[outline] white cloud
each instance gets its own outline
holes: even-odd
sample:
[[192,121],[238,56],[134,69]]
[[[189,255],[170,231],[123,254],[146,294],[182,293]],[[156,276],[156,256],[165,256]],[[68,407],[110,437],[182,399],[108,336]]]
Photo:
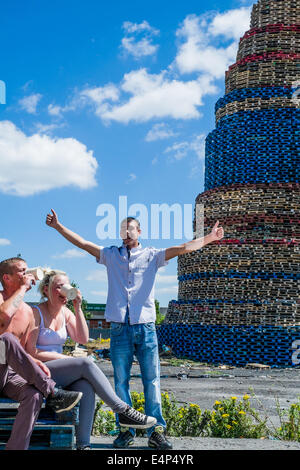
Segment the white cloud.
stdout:
[[88,103],[92,103],[95,107],[95,114],[100,117],[109,110],[111,105],[108,101],[115,102],[119,100],[120,92],[117,87],[113,84],[108,84],[103,87],[97,87],[88,89],[88,88],[80,92],[79,99],[83,103],[81,104]]
[[145,139],[148,142],[156,141],[157,140],[161,140],[176,136],[178,134],[176,134],[171,130],[167,124],[163,123],[158,123],[160,124],[155,124],[148,132]]
[[61,118],[63,114],[67,112],[74,111],[82,104],[81,101],[81,96],[76,93],[66,106],[62,106],[51,104],[48,105],[48,111],[49,115],[59,118]]
[[[149,25],[148,21],[144,21],[140,24],[128,22],[123,22],[123,29],[125,30],[126,36],[122,38],[121,45],[122,50],[127,54],[132,55],[135,59],[139,59],[143,57],[155,54],[159,46],[152,44],[153,36],[159,34],[159,31]],[[145,36],[140,39],[139,37],[142,33]]]
[[197,165],[192,166],[191,170],[190,168],[189,178],[193,179],[194,178],[198,178],[203,177],[204,179],[205,171],[205,167],[206,166],[197,164]]
[[98,165],[92,151],[88,151],[85,145],[73,138],[65,138],[55,139],[45,135],[34,134],[28,137],[10,121],[0,121],[0,191],[7,194],[22,196],[28,196],[56,188],[71,186],[82,189],[86,189],[96,186],[95,174]]
[[79,92],[77,88],[73,91],[71,98],[70,96],[67,102],[64,106],[57,105],[52,103],[48,105],[48,111],[49,115],[50,115],[57,118],[58,119],[62,118],[63,113],[74,111],[81,107],[85,104],[85,100],[84,98]]
[[11,244],[11,241],[7,239],[3,238],[0,238],[0,246],[7,246]]
[[178,291],[178,287],[177,285],[175,286],[163,287],[155,288],[155,293],[158,294],[168,294],[172,295],[177,293]]
[[159,273],[157,273],[156,278],[156,283],[159,284],[167,284],[171,283],[176,284],[176,289],[177,287],[178,279],[176,275],[163,275]]
[[176,295],[178,290],[178,280],[177,275],[167,274],[161,274],[165,272],[165,268],[161,268],[157,274],[156,276],[155,289],[155,294],[163,294]]
[[102,112],[100,117],[104,120],[110,121],[112,120],[123,123],[129,123],[130,121],[143,122],[156,118],[163,118],[186,119],[197,118],[201,116],[197,108],[202,105],[202,98],[205,94],[212,93],[216,93],[217,89],[211,82],[211,77],[199,77],[198,79],[184,82],[174,79],[169,79],[165,71],[158,74],[149,74],[145,68],[125,74],[121,87],[124,92],[133,95],[126,103],[108,107],[106,111]]
[[134,23],[127,21],[123,23],[123,28],[126,32],[131,34],[146,31],[150,32],[153,34],[159,34],[159,30],[156,29],[150,26],[150,24],[145,20],[141,23]]
[[[150,73],[147,69],[143,68],[126,73],[118,84],[109,83],[99,87],[87,88],[81,92],[77,91],[72,101],[64,107],[50,105],[48,109],[51,114],[58,116],[62,113],[89,104],[93,104],[97,116],[106,124],[113,121],[125,124],[132,122],[142,123],[151,120],[162,120],[170,118],[178,120],[197,119],[202,117],[199,109],[203,104],[203,98],[209,94],[215,94],[220,91],[216,84],[216,80],[222,78],[228,66],[235,61],[238,44],[237,38],[246,30],[250,19],[250,8],[241,7],[224,13],[212,11],[200,16],[192,15],[187,16],[177,31],[178,45],[177,54],[170,66],[157,73]],[[151,39],[160,32],[150,26],[148,22],[139,23],[124,22],[123,27],[125,34],[123,44],[132,54],[141,55],[153,52]],[[168,132],[159,127],[149,132],[146,137],[147,141],[168,137]],[[184,79],[179,75],[194,74],[193,78]],[[141,39],[136,36],[141,34],[145,35]]]
[[64,108],[60,106],[51,104],[49,104],[48,107],[48,113],[53,116],[60,116],[64,110]]
[[126,184],[128,184],[136,180],[137,176],[135,174],[131,173],[128,178],[126,182]]
[[94,296],[101,297],[105,297],[106,299],[107,295],[107,291],[91,291],[90,294]]
[[128,38],[126,37],[122,39],[121,43],[124,50],[128,53],[132,55],[136,58],[145,57],[143,56],[153,55],[157,50],[158,46],[151,43],[151,40],[144,38],[141,40],[136,42],[134,38]]
[[[208,74],[216,79],[221,78],[230,64],[235,61],[238,45],[238,38],[249,28],[251,8],[243,8],[231,10],[221,14],[209,15],[195,16],[197,15],[188,15],[177,32],[178,37],[181,41],[175,63],[178,69],[182,74],[195,72]],[[215,45],[217,36],[222,36],[222,46]],[[225,46],[226,40],[231,42]]]
[[64,252],[64,253],[57,255],[53,255],[52,257],[56,259],[69,259],[78,258],[82,258],[87,256],[87,253],[83,251],[78,250],[74,248],[75,249],[69,249]]
[[166,148],[165,153],[170,153],[175,160],[180,160],[186,157],[191,152],[195,154],[199,160],[205,159],[205,140],[206,136],[203,134],[199,134],[201,135],[194,136],[194,138],[188,141],[177,142],[170,146]]
[[200,134],[193,139],[190,144],[190,149],[195,152],[195,153],[200,161],[201,160],[205,158],[205,145],[206,135],[202,134]]
[[62,128],[66,125],[61,123],[60,124],[56,123],[48,124],[43,124],[39,122],[35,124],[35,127],[39,134],[50,134],[56,129]]
[[91,281],[100,282],[107,281],[107,275],[106,271],[102,270],[95,270],[91,272],[86,278],[87,281]]
[[23,98],[19,100],[19,103],[22,109],[31,114],[35,114],[37,109],[37,106],[39,102],[42,97],[42,95],[38,93],[34,94],[32,94]]
[[250,24],[250,19],[251,11],[252,7],[241,7],[243,8],[230,10],[226,12],[221,14],[217,14],[211,23],[208,30],[211,35],[216,36],[221,35],[227,38],[232,39],[238,40],[249,28]]
[[24,92],[28,92],[27,91],[31,86],[33,84],[33,80],[29,80],[21,87]]
[[173,158],[175,158],[175,160],[181,160],[181,159],[186,157],[188,153],[190,146],[191,145],[187,142],[182,142],[178,143],[174,143],[173,145],[166,148],[165,153],[172,153]]

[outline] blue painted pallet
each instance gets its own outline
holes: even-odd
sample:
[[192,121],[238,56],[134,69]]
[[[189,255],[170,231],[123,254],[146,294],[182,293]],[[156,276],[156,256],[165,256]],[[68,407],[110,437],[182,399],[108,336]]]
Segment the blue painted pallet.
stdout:
[[[40,412],[38,419],[34,428],[30,442],[30,449],[35,450],[50,449],[57,450],[59,449],[70,450],[74,448],[75,431],[75,426],[78,422],[79,416],[79,407],[77,406],[68,412],[56,414],[50,409],[43,407]],[[18,403],[8,398],[0,397],[0,449],[5,447],[5,443],[9,437],[18,409]]]
[[[202,325],[196,324],[184,325],[176,324],[170,325],[166,324],[159,327],[158,332],[158,336],[159,344],[166,344],[171,347],[174,353],[179,356],[190,357],[204,362],[217,363],[227,363],[239,365],[249,362],[261,362],[272,366],[289,367],[299,366],[298,362],[292,362],[293,346],[293,341],[300,339],[300,327],[293,327],[289,328],[269,326],[254,327],[252,326],[241,326],[231,327],[219,325]],[[205,334],[205,340],[201,340],[201,329]]]
[[[300,119],[300,110],[295,108],[283,109],[275,109],[252,111],[242,111],[220,119],[216,129],[209,134],[206,140],[206,157],[205,190],[231,184],[236,184],[278,182],[299,182],[300,178],[299,153],[300,139],[299,131]],[[248,157],[245,159],[245,152]]]
[[[74,425],[69,425],[37,424],[34,428],[30,442],[29,450],[33,450],[72,450],[74,447]],[[4,449],[5,444],[9,437],[13,424],[2,424],[0,421],[0,449]]]

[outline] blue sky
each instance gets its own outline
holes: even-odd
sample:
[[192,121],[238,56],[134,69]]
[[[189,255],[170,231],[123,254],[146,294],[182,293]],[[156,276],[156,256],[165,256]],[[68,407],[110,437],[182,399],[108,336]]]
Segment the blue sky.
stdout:
[[[2,218],[0,229],[0,260],[22,253],[29,266],[49,266],[66,271],[71,279],[78,283],[85,298],[90,302],[105,302],[107,289],[105,268],[97,265],[92,257],[76,250],[54,231],[45,225],[46,214],[52,207],[56,210],[62,223],[86,238],[104,246],[121,243],[118,239],[99,240],[95,231],[100,219],[95,213],[100,204],[110,204],[118,210],[119,196],[127,196],[128,205],[143,204],[150,212],[151,204],[194,204],[196,196],[203,191],[205,137],[214,127],[214,104],[224,93],[224,75],[229,65],[235,62],[239,38],[249,28],[250,8],[253,2],[233,0],[216,0],[211,3],[195,1],[120,1],[110,2],[66,0],[48,2],[30,1],[1,2],[1,49],[0,78],[6,85],[6,104],[0,104],[0,199]],[[159,272],[156,284],[156,297],[162,306],[167,306],[169,300],[177,298],[177,259]],[[187,239],[173,239],[172,230],[170,239],[142,240],[142,244],[161,248],[183,243]],[[39,300],[34,288],[25,298],[29,301]]]

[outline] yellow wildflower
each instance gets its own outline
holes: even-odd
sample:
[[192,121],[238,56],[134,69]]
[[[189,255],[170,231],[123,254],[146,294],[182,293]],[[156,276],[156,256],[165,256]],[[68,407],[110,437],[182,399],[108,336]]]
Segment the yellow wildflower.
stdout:
[[215,405],[220,405],[222,403],[219,401],[215,401]]
[[237,400],[237,397],[234,396],[230,398],[233,400]]
[[229,417],[229,414],[224,414],[223,413],[222,418],[226,418]]
[[239,410],[239,414],[243,415],[247,414],[245,412],[241,410],[240,412]]
[[230,425],[226,425],[227,429],[231,429],[233,427]]
[[244,401],[245,400],[251,399],[250,398],[250,396],[246,394],[243,396]]

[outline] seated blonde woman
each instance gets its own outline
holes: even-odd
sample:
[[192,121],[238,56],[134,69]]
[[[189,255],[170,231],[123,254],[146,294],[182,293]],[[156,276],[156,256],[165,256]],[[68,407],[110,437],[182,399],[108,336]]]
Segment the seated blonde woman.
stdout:
[[108,380],[99,367],[88,357],[80,358],[70,357],[62,354],[64,344],[68,335],[77,343],[85,344],[88,340],[88,327],[81,308],[82,297],[79,290],[73,302],[76,315],[66,306],[68,300],[61,290],[62,286],[70,282],[65,272],[52,270],[48,272],[40,283],[39,290],[45,301],[33,307],[34,319],[35,323],[32,327],[28,337],[26,349],[29,354],[45,363],[50,370],[52,379],[59,385],[70,390],[81,391],[83,395],[80,402],[79,417],[79,423],[76,427],[76,443],[77,449],[90,449],[90,437],[92,429],[95,405],[95,394],[109,406],[113,411],[119,415],[119,426],[131,427],[145,429],[153,426],[156,422],[155,418],[146,416],[136,411],[119,398],[115,393]]

